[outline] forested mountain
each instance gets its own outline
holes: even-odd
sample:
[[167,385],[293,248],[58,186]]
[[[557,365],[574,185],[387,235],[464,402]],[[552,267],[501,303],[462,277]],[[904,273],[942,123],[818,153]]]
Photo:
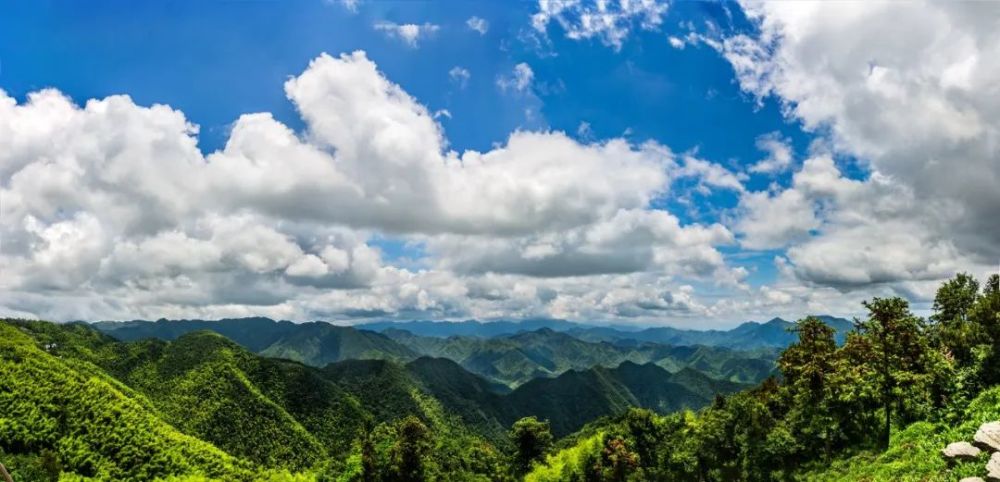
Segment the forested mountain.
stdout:
[[[637,343],[648,342],[672,345],[699,345],[725,347],[740,350],[751,350],[759,348],[782,348],[795,341],[795,335],[789,331],[796,324],[779,318],[775,318],[765,323],[746,322],[730,330],[697,330],[666,327],[633,328],[602,326],[549,319],[532,319],[514,322],[507,321],[484,322],[473,320],[456,322],[444,321],[376,322],[358,325],[359,328],[382,332],[390,330],[402,330],[421,336],[445,338],[455,336],[488,338],[544,329],[571,334],[575,337],[587,341],[617,341],[625,343]],[[829,316],[818,316],[825,322],[835,329],[838,341],[843,342],[847,333],[854,329],[851,320]]]
[[694,368],[714,378],[749,383],[759,383],[774,371],[778,350],[763,348],[752,351],[739,351],[726,348],[702,346],[673,346],[654,343],[610,342],[605,341],[587,342],[564,332],[544,328],[537,330],[486,338],[454,336],[446,338],[419,336],[398,328],[382,331],[386,336],[422,355],[451,359],[470,371],[490,379],[515,387],[535,378],[555,376],[572,369],[580,370],[598,366],[613,368],[624,362],[653,363],[673,372],[686,368]]
[[[623,331],[610,328],[577,327],[568,332],[581,339],[592,341],[615,341],[620,343],[635,342],[649,342],[670,345],[700,345],[745,350],[765,348],[783,348],[794,342],[796,338],[794,331],[796,324],[779,318],[775,318],[765,323],[746,322],[730,330],[688,330],[666,327],[649,328],[637,331]],[[845,319],[827,316],[817,317],[835,329],[835,339],[841,344],[846,338],[846,334],[854,329],[853,323]]]
[[948,443],[973,440],[982,423],[1000,420],[1000,279],[993,274],[982,289],[972,276],[960,274],[940,287],[934,301],[934,313],[927,321],[912,314],[906,301],[900,298],[874,299],[863,304],[869,313],[840,346],[837,342],[834,329],[818,318],[807,318],[798,324],[797,341],[783,352],[778,362],[782,379],[771,379],[753,389],[719,399],[698,414],[678,413],[662,416],[635,409],[618,418],[593,424],[565,441],[524,477],[529,481],[598,480],[709,480],[950,481],[986,475],[991,449],[960,459],[946,460],[941,451]]
[[503,402],[513,414],[507,420],[512,421],[527,416],[534,416],[548,421],[555,436],[566,436],[587,423],[601,417],[620,414],[632,407],[642,407],[665,413],[686,408],[697,409],[710,403],[716,394],[729,394],[746,387],[738,383],[715,380],[691,369],[684,369],[674,374],[652,364],[639,365],[631,362],[625,362],[615,368],[598,367],[581,371],[571,370],[553,379],[535,379],[523,385],[504,398]]
[[[493,336],[454,336],[444,337],[422,336],[398,328],[385,330],[381,333],[318,322],[298,324],[261,318],[212,320],[159,320],[155,322],[100,322],[93,325],[120,340],[138,340],[150,337],[171,340],[196,330],[209,330],[223,335],[261,355],[298,361],[318,367],[337,361],[359,359],[389,359],[406,362],[424,356],[453,360],[469,371],[513,388],[537,377],[553,377],[572,369],[582,370],[597,366],[613,368],[626,361],[643,364],[652,362],[674,373],[688,366],[715,378],[747,383],[757,383],[773,373],[778,350],[769,345],[751,350],[738,350],[726,347],[674,345],[610,337],[588,341],[564,331],[557,331],[547,327]],[[770,329],[790,329],[794,324],[771,322]],[[525,327],[552,322],[528,320]],[[400,326],[422,326],[421,322],[400,324]],[[467,328],[476,322],[453,323]],[[564,328],[581,324],[555,323]],[[790,331],[782,336],[795,336]]]
[[165,420],[147,399],[103,372],[89,361],[69,355],[76,352],[75,339],[83,339],[84,345],[79,349],[87,355],[92,341],[102,342],[98,333],[66,326],[66,332],[73,330],[84,333],[62,333],[57,329],[36,337],[30,328],[20,324],[0,323],[0,434],[0,455],[16,480],[55,480],[63,472],[99,480],[148,479],[173,475],[198,474],[213,477],[250,479],[252,465],[228,454],[211,444],[176,429]]
[[372,322],[356,325],[361,329],[381,332],[386,330],[401,329],[420,336],[439,337],[445,338],[453,336],[487,338],[514,334],[524,331],[533,331],[543,329],[549,329],[563,332],[591,326],[585,324],[555,319],[539,318],[513,321],[502,320],[485,322],[476,320],[454,321],[434,321],[428,320],[406,321],[388,321]]
[[633,407],[649,408],[662,414],[685,408],[700,408],[710,403],[716,394],[729,394],[746,387],[742,384],[717,380],[691,369],[685,369],[675,374],[652,364],[640,365],[626,361],[616,368],[597,367],[585,370],[571,370],[555,378],[538,378],[508,392],[504,386],[496,385],[466,371],[454,362],[446,359],[422,357],[403,366],[388,361],[374,360],[344,361],[324,368],[333,378],[349,384],[358,391],[372,394],[408,391],[419,389],[432,396],[451,412],[458,415],[467,423],[491,435],[503,435],[504,430],[519,419],[532,416],[549,421],[554,435],[565,436],[600,417],[620,414]]
[[[383,456],[391,459],[391,441],[405,425],[428,432],[427,443],[440,451],[428,460],[455,460],[471,446],[483,451],[468,461],[484,467],[436,466],[442,473],[470,475],[477,470],[493,471],[500,452],[512,449],[506,431],[515,421],[532,416],[549,421],[555,436],[567,435],[595,419],[622,414],[631,407],[646,407],[661,412],[705,406],[716,393],[730,393],[741,385],[720,381],[688,368],[674,374],[652,364],[638,365],[628,362],[614,368],[596,367],[532,381],[514,390],[475,375],[449,359],[422,357],[403,363],[412,353],[402,350],[398,359],[350,359],[318,368],[287,359],[261,356],[211,330],[171,330],[172,341],[152,337],[123,343],[82,323],[61,325],[35,321],[2,321],[5,355],[0,381],[7,389],[0,401],[11,409],[0,417],[0,424],[16,428],[0,438],[2,452],[16,458],[19,477],[53,462],[63,471],[106,478],[146,477],[139,474],[197,474],[227,478],[247,478],[266,472],[280,478],[282,473],[341,474],[360,469],[349,464],[369,440],[384,439]],[[319,341],[320,351],[362,358],[372,352],[341,348],[347,339],[359,346],[399,349],[389,338],[370,332],[317,324],[306,325],[304,330],[289,331],[281,324],[250,321],[252,327],[282,327],[278,341],[261,351],[266,352],[300,336]],[[153,437],[142,460],[172,457],[188,449],[170,440],[189,440],[215,461],[167,468],[136,462],[122,466],[115,458],[134,437],[122,415],[147,420],[137,426]],[[96,435],[95,419],[127,431],[109,446],[101,439],[81,439],[81,446],[68,445],[59,429],[44,429],[46,421],[59,420],[57,426],[77,426]],[[80,389],[63,378],[80,380],[110,394],[126,410],[100,398],[74,401],[41,413],[31,407],[47,400],[70,400]],[[30,376],[24,370],[35,364],[49,367]],[[552,334],[528,332],[517,336],[528,338]],[[186,328],[207,324],[179,322]]]
[[369,392],[331,377],[331,373],[296,362],[262,357],[211,331],[192,331],[170,342],[154,339],[122,343],[81,324],[59,325],[44,322],[0,321],[2,355],[0,369],[0,427],[0,455],[19,480],[46,480],[46,470],[96,477],[100,480],[146,480],[169,475],[202,475],[225,480],[282,480],[294,472],[311,478],[348,477],[361,469],[360,449],[367,440],[376,446],[386,471],[390,471],[398,434],[403,430],[419,430],[429,473],[447,473],[459,478],[489,477],[498,462],[499,451],[445,410],[432,396],[411,386],[379,377],[390,389]]
[[[821,318],[809,317],[793,325],[795,339],[777,358],[778,374],[753,387],[706,375],[717,366],[749,364],[734,357],[711,358],[714,353],[742,353],[721,347],[661,345],[638,341],[590,342],[548,328],[492,337],[423,337],[395,329],[382,334],[315,323],[301,326],[256,319],[245,322],[261,331],[234,335],[243,344],[219,334],[244,322],[232,319],[217,331],[195,329],[211,322],[165,322],[118,325],[128,333],[165,333],[167,337],[120,341],[88,325],[9,320],[0,322],[0,456],[17,480],[142,480],[157,479],[407,481],[437,480],[618,481],[673,480],[950,480],[983,473],[987,456],[948,463],[937,454],[949,441],[970,440],[980,423],[1000,419],[1000,277],[994,276],[983,286],[964,273],[940,287],[930,319],[916,317],[902,298],[874,299],[864,304],[869,313],[840,343],[837,330]],[[418,355],[425,351],[460,357],[492,353],[551,371],[512,388],[475,374],[451,359]],[[783,322],[774,321],[740,330],[761,345],[777,342]],[[253,353],[249,345],[284,356],[335,361],[322,367]],[[614,361],[623,353],[664,355],[659,362]],[[684,361],[685,366],[663,367],[665,359]],[[594,365],[575,370],[573,357]]]
[[295,323],[258,317],[252,318],[209,320],[171,320],[116,322],[100,322],[92,324],[98,329],[122,341],[129,341],[153,338],[172,340],[190,332],[204,330],[216,332],[252,351],[270,356],[290,359],[316,366],[347,359],[372,358],[414,359],[418,354],[394,343],[383,335],[370,331],[338,326],[323,322]]

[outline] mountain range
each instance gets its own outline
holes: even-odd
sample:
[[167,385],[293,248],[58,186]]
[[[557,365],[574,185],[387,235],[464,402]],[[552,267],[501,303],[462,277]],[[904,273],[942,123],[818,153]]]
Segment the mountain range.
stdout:
[[[729,331],[701,332],[667,329],[629,331],[560,322],[528,323],[525,330],[442,336],[416,334],[422,324],[400,324],[380,332],[319,322],[297,323],[259,318],[216,320],[173,320],[55,324],[41,321],[3,320],[0,324],[0,394],[6,413],[1,415],[0,455],[12,450],[42,470],[53,456],[63,471],[99,479],[152,479],[192,473],[228,480],[280,479],[280,474],[263,476],[257,470],[342,474],[359,470],[368,443],[382,457],[393,457],[394,438],[417,423],[425,427],[433,460],[452,477],[471,480],[511,449],[508,428],[528,416],[546,421],[554,437],[570,436],[595,421],[623,415],[632,408],[645,408],[662,414],[708,406],[719,396],[739,392],[773,374],[778,347],[793,324],[777,320],[762,324],[748,323]],[[694,346],[662,343],[702,341]]]
[[[560,320],[526,320],[522,322],[413,322],[367,324],[354,327],[338,326],[322,322],[296,323],[259,318],[215,320],[172,320],[116,322],[98,322],[92,326],[123,341],[151,338],[170,340],[192,331],[205,330],[216,332],[263,356],[290,359],[318,367],[334,362],[353,359],[384,359],[405,362],[424,356],[450,359],[472,373],[513,388],[539,377],[552,378],[573,369],[579,370],[599,366],[612,369],[627,361],[641,364],[654,363],[671,372],[691,367],[716,379],[755,384],[772,374],[777,353],[795,339],[794,324],[777,318],[765,323],[746,322],[731,330],[700,331],[661,327],[633,331],[587,325]],[[854,326],[847,320],[823,317],[835,329],[839,340]]]
[[[747,385],[719,380],[689,368],[672,373],[656,365],[625,362],[613,368],[600,367],[567,371],[554,378],[536,378],[512,390],[474,374],[445,358],[419,357],[406,362],[392,359],[347,359],[318,368],[290,360],[257,355],[235,341],[209,330],[195,330],[182,334],[175,324],[164,323],[173,339],[146,338],[123,342],[81,323],[57,324],[34,321],[1,321],[4,348],[0,368],[9,413],[0,418],[14,424],[11,433],[0,436],[3,446],[56,447],[72,442],[98,457],[90,462],[80,461],[73,469],[107,478],[123,477],[122,447],[112,450],[112,443],[149,440],[136,449],[146,461],[178,451],[201,450],[200,458],[187,454],[194,461],[216,456],[212,464],[222,464],[213,474],[224,479],[243,462],[301,471],[327,460],[345,457],[355,440],[374,424],[392,423],[412,414],[438,432],[461,437],[481,437],[499,447],[506,443],[506,430],[515,420],[532,415],[550,422],[554,436],[566,436],[596,418],[621,414],[631,407],[646,407],[663,413],[707,405],[718,393],[733,393]],[[48,423],[69,427],[105,420],[112,422],[123,415],[148,434],[111,434],[122,428],[91,429],[72,435],[41,428]],[[331,328],[329,332],[392,345],[389,338],[369,331]],[[340,356],[372,353],[364,350],[340,352]]]
[[[794,341],[796,336],[793,330],[795,323],[777,317],[763,323],[749,321],[729,330],[702,330],[661,327],[638,328],[619,325],[613,326],[604,326],[553,319],[528,319],[520,321],[500,321],[484,322],[475,320],[457,321],[395,321],[374,322],[358,325],[361,329],[382,332],[389,330],[405,330],[417,335],[436,337],[466,336],[487,338],[543,329],[569,333],[581,339],[591,341],[651,342],[675,345],[695,345],[716,346],[744,350],[759,348],[784,348]],[[843,318],[822,315],[818,317],[834,329],[839,343],[854,327],[853,322]]]

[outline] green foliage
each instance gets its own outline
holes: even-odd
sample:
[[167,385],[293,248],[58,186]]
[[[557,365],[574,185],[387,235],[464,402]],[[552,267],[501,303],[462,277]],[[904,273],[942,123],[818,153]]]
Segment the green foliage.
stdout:
[[923,322],[909,311],[908,303],[900,298],[881,299],[876,297],[872,301],[862,303],[869,311],[868,319],[857,323],[860,336],[851,338],[848,343],[859,339],[858,350],[868,350],[862,361],[872,366],[877,385],[878,397],[884,417],[883,446],[888,445],[893,413],[905,423],[929,415],[929,410],[939,403],[931,387],[935,379],[935,369],[940,367],[940,352],[930,349],[929,340],[924,330]]
[[514,461],[513,469],[516,474],[524,474],[528,472],[532,464],[542,459],[552,447],[553,439],[548,422],[541,422],[534,416],[523,418],[514,423],[510,432],[511,442],[515,449],[513,461]]
[[544,464],[536,465],[524,478],[524,482],[553,482],[577,480],[581,480],[589,468],[594,456],[601,450],[605,433],[599,432],[582,440],[574,446],[560,451],[546,457]]
[[[104,327],[120,335],[160,331],[164,340],[117,341],[85,325],[19,321],[0,322],[0,457],[18,480],[228,480],[378,482],[452,481],[590,481],[949,480],[980,474],[986,457],[948,467],[938,453],[949,441],[970,440],[978,425],[1000,417],[1000,363],[1000,278],[991,276],[980,292],[976,279],[962,273],[939,288],[929,322],[916,317],[902,298],[874,299],[864,304],[869,313],[848,334],[839,320],[808,317],[794,325],[794,341],[775,359],[779,372],[754,388],[705,375],[723,370],[760,375],[771,371],[716,348],[586,342],[548,329],[508,336],[489,342],[458,338],[431,340],[403,333],[378,334],[315,324],[303,328],[257,319],[261,334],[240,334],[234,324],[190,321]],[[724,335],[744,334],[760,346],[787,338],[787,322],[744,325]],[[511,390],[466,371],[466,365],[519,385]],[[261,357],[244,348],[315,364],[352,357],[321,369],[291,360]],[[416,358],[416,352],[439,351],[447,358]],[[239,345],[215,333],[225,332],[242,340]],[[668,329],[643,336],[675,336]],[[575,371],[573,363],[593,364]]]
[[431,438],[428,432],[428,428],[417,418],[413,416],[408,416],[399,422],[396,427],[396,441],[392,449],[392,471],[395,475],[394,479],[403,482],[419,482],[426,479],[426,471],[424,461],[431,447]]
[[[970,440],[979,422],[1000,417],[1000,389],[987,390],[966,406],[965,395],[992,365],[997,349],[967,346],[974,338],[945,338],[911,313],[904,299],[875,299],[863,304],[870,311],[841,346],[837,346],[836,331],[817,318],[805,318],[796,325],[797,342],[789,346],[778,359],[781,379],[769,379],[754,389],[719,398],[698,413],[686,412],[663,415],[634,410],[587,429],[589,437],[578,437],[529,473],[526,480],[880,480],[952,480],[981,471],[983,460],[947,468],[939,450],[951,441]],[[984,333],[990,333],[989,321],[997,317],[989,286],[971,302],[969,292],[975,292],[975,280],[961,278],[943,287],[937,310],[965,323],[977,323]],[[947,355],[958,348],[970,354],[965,363]],[[877,451],[876,447],[886,447],[885,430],[894,430],[887,450]]]
[[985,422],[1000,420],[1000,386],[984,391],[968,405],[957,422],[941,423],[923,421],[912,424],[905,429],[894,433],[889,448],[883,452],[868,450],[836,460],[829,464],[817,464],[807,468],[796,477],[802,480],[831,481],[952,481],[967,477],[984,475],[984,467],[989,455],[985,452],[977,459],[959,463],[949,467],[940,455],[940,450],[949,443],[962,440],[971,441],[976,429]]
[[29,326],[2,322],[0,329],[0,451],[15,456],[9,467],[20,477],[52,470],[58,465],[63,471],[104,480],[150,480],[171,475],[194,474],[232,479],[250,479],[250,465],[233,458],[210,444],[180,433],[106,380],[74,369],[74,365],[46,352],[44,348],[55,349],[47,342],[39,345],[21,330]]
[[633,342],[614,343],[585,341],[566,333],[543,329],[490,338],[453,336],[445,338],[418,336],[403,330],[394,329],[383,332],[390,338],[425,356],[451,359],[471,372],[515,388],[535,378],[557,376],[571,370],[584,370],[596,367],[614,368],[626,362],[638,364],[654,363],[672,372],[692,367],[715,378],[739,382],[758,382],[770,375],[774,369],[775,349],[735,350],[721,347],[699,346],[670,346],[654,343],[645,343],[637,345]]
[[979,325],[969,320],[969,315],[979,298],[979,283],[970,275],[966,273],[959,273],[956,277],[943,283],[938,289],[934,300],[933,309],[934,313],[929,320],[933,322],[932,329],[932,334],[940,345],[949,351],[956,359],[960,365],[968,365],[973,357],[973,348],[982,342],[985,334]]
[[[284,481],[321,480],[502,480],[506,471],[502,454],[470,430],[406,375],[396,378],[321,371],[295,362],[262,358],[211,332],[191,332],[168,342],[154,340],[120,343],[85,326],[17,321],[0,324],[0,457],[10,466],[18,480],[52,480],[52,472],[66,480],[216,480],[263,480]],[[380,421],[357,400],[360,395],[370,402],[385,401],[392,419]],[[365,386],[376,379],[377,387]]]

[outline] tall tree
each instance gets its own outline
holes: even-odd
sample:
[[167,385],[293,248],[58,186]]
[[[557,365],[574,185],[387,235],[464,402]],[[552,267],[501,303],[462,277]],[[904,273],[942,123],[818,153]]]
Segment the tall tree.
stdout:
[[1000,383],[1000,276],[993,274],[988,280],[983,288],[981,295],[971,310],[969,318],[986,335],[987,341],[991,346],[990,351],[981,372],[982,382],[988,385]]
[[400,421],[396,427],[397,441],[393,448],[393,455],[396,481],[404,482],[421,482],[426,480],[424,461],[429,453],[431,445],[429,430],[417,417],[410,415]]
[[551,448],[553,441],[549,423],[540,421],[534,415],[520,419],[513,424],[510,434],[511,441],[516,449],[514,467],[517,474],[524,474],[530,469],[533,462],[540,461]]
[[792,432],[809,453],[820,449],[829,457],[833,445],[841,436],[838,432],[841,426],[836,419],[836,407],[831,406],[834,398],[831,383],[836,367],[837,348],[834,329],[815,317],[808,317],[799,321],[795,329],[799,337],[797,342],[789,346],[780,356],[778,364],[784,379],[784,387],[790,401],[790,408],[786,418]]
[[901,396],[897,392],[898,384],[902,378],[907,382],[915,381],[912,375],[924,373],[921,361],[927,349],[926,339],[923,333],[922,321],[910,312],[908,302],[900,297],[876,298],[862,303],[869,312],[867,320],[855,322],[859,332],[868,341],[873,352],[873,359],[880,389],[880,403],[884,413],[884,423],[882,437],[882,446],[888,447],[894,407],[901,408]]
[[961,365],[967,365],[971,362],[973,347],[982,341],[983,334],[978,324],[971,322],[969,317],[979,297],[979,283],[974,277],[966,273],[959,273],[953,278],[942,284],[937,291],[933,306],[933,314],[930,319],[934,322],[932,326],[935,337],[938,343],[952,354]]

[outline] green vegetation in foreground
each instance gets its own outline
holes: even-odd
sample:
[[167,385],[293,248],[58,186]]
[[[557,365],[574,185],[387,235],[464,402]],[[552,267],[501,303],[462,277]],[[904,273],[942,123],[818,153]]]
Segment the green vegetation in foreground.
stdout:
[[[321,370],[290,361],[261,358],[211,331],[189,333],[169,342],[151,339],[123,344],[82,324],[58,325],[41,321],[0,321],[0,458],[18,482],[40,480],[329,480],[499,480],[504,476],[500,452],[443,410],[437,401],[408,385],[390,401],[381,393],[354,392],[330,379]],[[387,403],[393,410],[367,410]],[[357,397],[367,397],[364,406]],[[413,477],[401,477],[405,470]]]
[[938,453],[949,441],[970,440],[980,423],[1000,419],[1000,278],[993,275],[982,289],[974,278],[962,273],[939,288],[930,320],[915,317],[901,298],[874,299],[864,304],[869,313],[840,345],[835,330],[818,318],[808,317],[795,325],[797,339],[777,360],[780,378],[771,378],[752,389],[715,397],[705,409],[663,413],[708,401],[712,394],[740,388],[691,369],[671,373],[654,364],[624,363],[615,368],[597,367],[528,382],[508,394],[449,360],[422,358],[404,364],[389,360],[351,360],[316,368],[295,361],[260,357],[217,333],[189,331],[172,339],[120,342],[85,325],[12,320],[0,322],[0,458],[18,482],[41,480],[226,480],[382,482],[413,481],[619,481],[952,480],[984,473],[985,456],[949,467]]
[[981,423],[1000,419],[1000,279],[994,274],[981,292],[977,281],[962,273],[939,288],[930,321],[913,316],[902,298],[873,299],[865,304],[869,314],[838,348],[832,329],[817,318],[808,318],[797,324],[798,341],[783,352],[779,360],[782,380],[772,379],[754,389],[722,398],[698,413],[688,411],[663,416],[644,410],[632,410],[620,417],[590,425],[544,459],[536,462],[526,481],[769,480],[915,481],[956,480],[966,476],[983,476],[988,455],[949,467],[939,453],[950,442],[970,440]]
[[101,376],[84,361],[59,358],[48,353],[14,325],[0,323],[0,417],[0,449],[15,480],[41,480],[63,472],[101,480],[148,480],[175,475],[192,474],[235,480],[251,480],[250,465],[226,454],[215,446],[179,432],[163,421],[145,405],[120,389],[114,381]]

